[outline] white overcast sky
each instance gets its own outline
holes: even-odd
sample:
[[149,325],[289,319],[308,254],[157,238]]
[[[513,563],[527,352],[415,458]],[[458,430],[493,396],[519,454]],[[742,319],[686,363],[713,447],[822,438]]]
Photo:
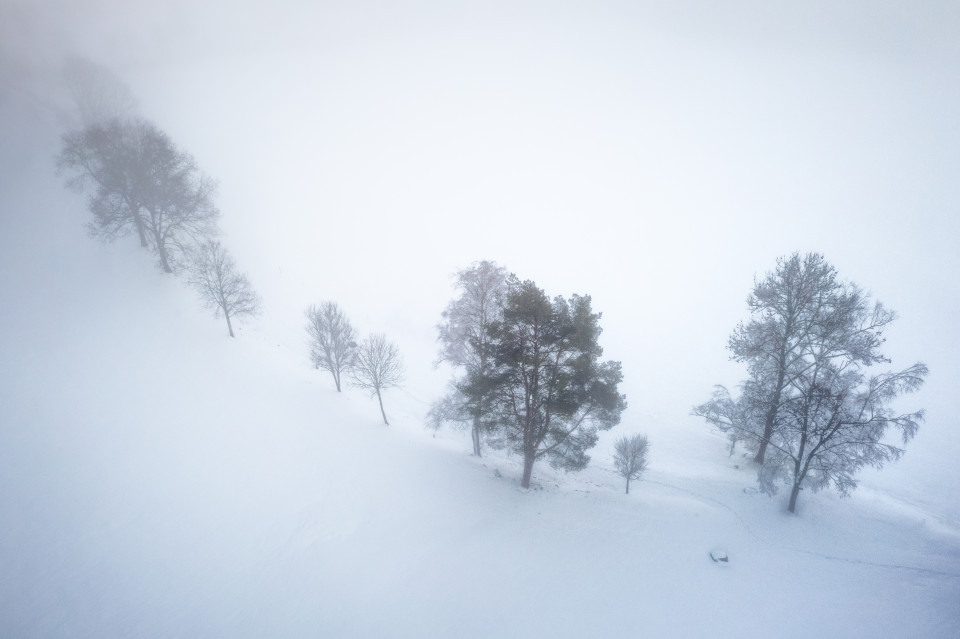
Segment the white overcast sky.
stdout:
[[164,128],[218,181],[227,243],[262,290],[269,310],[265,321],[292,335],[301,330],[303,307],[331,297],[353,312],[363,330],[386,330],[406,339],[411,367],[429,366],[434,325],[450,293],[450,274],[474,260],[493,259],[554,294],[588,293],[603,313],[607,356],[624,361],[626,393],[639,428],[648,406],[654,416],[681,415],[708,397],[713,383],[735,384],[743,371],[726,361],[725,339],[743,315],[752,280],[790,251],[820,251],[847,277],[901,313],[886,350],[901,367],[924,359],[933,372],[925,390],[913,401],[930,409],[927,450],[948,445],[959,453],[960,342],[955,335],[960,311],[960,2],[341,2],[73,2],[0,0],[0,98],[45,110],[62,98],[56,84],[65,55],[79,55],[110,69],[131,86],[145,115]]

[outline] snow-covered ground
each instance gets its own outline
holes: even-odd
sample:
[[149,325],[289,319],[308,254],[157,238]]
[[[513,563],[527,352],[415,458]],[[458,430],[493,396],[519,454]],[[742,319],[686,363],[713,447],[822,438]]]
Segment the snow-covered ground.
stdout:
[[[771,11],[759,2],[595,4],[481,3],[473,9],[433,3],[136,3],[15,2],[0,7],[0,638],[525,637],[960,637],[959,346],[953,338],[960,300],[956,247],[958,64],[955,8],[818,3]],[[755,468],[689,412],[717,383],[736,384],[743,368],[726,361],[725,340],[744,312],[751,279],[785,253],[815,250],[902,315],[887,342],[895,365],[930,364],[930,382],[903,406],[930,410],[902,462],[864,475],[852,498],[802,492],[796,516],[756,489]],[[569,476],[538,463],[531,491],[519,489],[520,460],[501,453],[472,458],[467,433],[426,430],[423,415],[444,389],[446,371],[434,369],[434,325],[451,294],[450,274],[477,259],[493,259],[555,294],[589,293],[602,316],[604,356],[623,361],[628,408],[620,426],[602,436],[587,470]],[[65,98],[58,74],[63,55],[78,52],[114,69],[140,98],[142,110],[219,181],[225,242],[265,299],[264,317],[242,323],[233,341],[179,280],[159,274],[131,237],[107,246],[84,236],[85,202],[52,174]],[[383,426],[375,400],[352,388],[338,395],[329,376],[310,367],[302,310],[326,298],[340,302],[362,334],[381,330],[400,344],[409,382],[383,396],[391,427]],[[650,436],[650,469],[626,496],[609,459],[614,438],[635,432]]]
[[[29,196],[33,214],[24,220],[4,210],[0,278],[3,300],[0,339],[0,635],[7,637],[508,637],[512,636],[789,637],[960,637],[960,529],[952,522],[876,489],[864,488],[845,501],[830,493],[803,494],[799,517],[785,514],[782,501],[758,494],[749,462],[727,455],[724,439],[690,418],[633,414],[652,441],[651,469],[627,496],[611,468],[607,436],[584,473],[565,475],[537,465],[534,490],[518,489],[519,460],[499,454],[473,459],[466,434],[424,429],[425,400],[414,389],[391,391],[384,398],[392,426],[382,426],[375,403],[355,389],[337,395],[328,376],[308,367],[304,348],[285,345],[295,338],[271,334],[269,319],[244,323],[239,339],[229,340],[221,323],[204,315],[181,282],[159,275],[131,241],[106,247],[82,236],[76,196],[53,189]],[[48,169],[39,161],[20,173],[38,179]],[[729,553],[727,566],[709,560],[715,549]]]

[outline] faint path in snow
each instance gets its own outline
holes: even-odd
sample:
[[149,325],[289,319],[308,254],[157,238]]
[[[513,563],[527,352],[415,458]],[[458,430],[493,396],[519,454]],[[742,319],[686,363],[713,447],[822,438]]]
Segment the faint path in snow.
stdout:
[[719,500],[702,494],[695,491],[662,481],[644,479],[644,483],[662,486],[692,496],[701,501],[721,507],[731,513],[753,539],[769,547],[784,550],[837,562],[888,569],[910,571],[922,574],[939,576],[960,579],[960,574],[947,571],[897,564],[890,564],[839,556],[815,551],[801,549],[771,542],[756,533],[734,508]]

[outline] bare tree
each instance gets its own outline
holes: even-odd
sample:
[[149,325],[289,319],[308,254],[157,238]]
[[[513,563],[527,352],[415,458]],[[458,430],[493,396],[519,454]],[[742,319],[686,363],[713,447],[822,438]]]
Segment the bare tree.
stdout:
[[905,444],[916,431],[924,412],[896,415],[888,406],[898,395],[918,389],[928,371],[922,362],[902,371],[868,376],[864,369],[890,361],[880,352],[885,329],[897,316],[853,284],[840,282],[834,269],[819,254],[795,255],[778,261],[777,271],[758,283],[748,301],[754,317],[748,324],[739,326],[729,342],[735,360],[747,362],[750,377],[741,385],[742,393],[735,399],[721,386],[710,400],[693,411],[729,435],[732,447],[739,441],[757,451],[758,477],[762,490],[772,494],[779,483],[791,484],[790,511],[795,512],[797,497],[805,482],[815,490],[832,484],[844,495],[857,485],[853,475],[865,465],[879,466],[902,455],[903,450],[882,442],[887,428],[899,429]]
[[329,371],[332,375],[338,392],[341,392],[341,377],[354,363],[357,352],[356,333],[350,322],[336,302],[325,301],[307,308],[306,315],[308,320],[307,331],[310,336],[311,358],[316,368]]
[[500,317],[501,301],[508,275],[507,271],[494,262],[485,260],[473,263],[468,269],[461,270],[456,274],[455,287],[460,293],[459,297],[450,302],[442,314],[443,320],[437,327],[441,348],[438,361],[473,369],[481,367],[485,356],[483,345],[489,341],[486,332],[486,325]]
[[238,271],[234,260],[219,241],[211,240],[204,243],[192,252],[192,262],[188,282],[197,290],[204,306],[213,310],[216,317],[223,315],[226,321],[230,337],[234,337],[231,319],[247,315],[259,315],[261,307],[261,299],[253,290],[246,275]]
[[399,386],[403,381],[403,362],[396,345],[388,340],[383,334],[374,334],[364,339],[358,348],[355,362],[351,370],[353,380],[356,386],[367,390],[377,397],[385,425],[389,425],[383,406],[382,397],[382,391],[387,388]]
[[880,468],[887,462],[898,460],[904,453],[904,448],[883,441],[889,428],[899,431],[902,443],[906,444],[916,433],[924,415],[923,410],[900,415],[889,406],[901,394],[913,392],[921,387],[928,371],[924,364],[918,363],[902,371],[884,373],[867,377],[857,368],[819,361],[810,373],[796,383],[796,390],[785,405],[783,422],[771,441],[769,457],[757,476],[764,491],[773,495],[781,482],[792,487],[787,510],[794,513],[800,492],[806,484],[815,491],[833,485],[843,497],[858,486],[854,475],[864,466]]
[[191,243],[201,242],[219,233],[216,224],[219,212],[213,202],[217,184],[201,172],[192,156],[178,149],[167,135],[151,124],[143,120],[136,122],[137,142],[144,169],[135,176],[136,191],[146,213],[145,222],[161,267],[165,273],[172,273]]
[[146,170],[137,151],[134,128],[120,119],[113,119],[106,122],[95,122],[78,131],[71,131],[63,136],[61,150],[57,158],[58,173],[74,173],[65,184],[81,192],[90,184],[95,190],[88,199],[88,206],[94,218],[87,228],[91,235],[110,242],[135,230],[142,248],[149,247],[140,194],[136,191],[134,176]]
[[137,107],[136,100],[126,85],[109,70],[82,57],[71,57],[64,64],[63,77],[73,99],[81,127],[63,135],[61,151],[57,159],[58,173],[75,172],[66,185],[81,191],[91,182],[96,188],[87,202],[95,220],[88,228],[92,235],[111,241],[135,228],[142,248],[148,246],[145,228],[141,215],[142,208],[134,193],[132,176],[139,170],[133,124]]
[[463,371],[462,376],[452,382],[450,392],[433,405],[428,415],[431,425],[438,427],[445,422],[470,424],[474,455],[481,456],[481,440],[483,431],[495,423],[483,418],[491,397],[482,394],[476,395],[465,392],[464,387],[474,378],[486,375],[490,368],[489,349],[490,338],[487,328],[492,322],[500,318],[501,302],[507,276],[506,270],[490,261],[480,261],[457,273],[455,285],[460,293],[459,297],[449,303],[437,328],[441,346],[438,362],[447,362]]
[[216,235],[219,212],[213,202],[217,184],[201,173],[191,155],[178,149],[167,135],[151,123],[142,119],[127,120],[114,119],[104,123],[96,123],[65,135],[57,162],[59,172],[74,172],[67,184],[81,190],[91,181],[97,189],[87,203],[95,219],[90,226],[91,233],[109,242],[136,229],[142,247],[152,246],[163,272],[172,273],[191,244],[202,242]]
[[[738,443],[744,442],[751,446],[759,446],[763,438],[758,435],[765,424],[765,420],[769,415],[769,389],[765,389],[753,380],[747,380],[741,384],[741,394],[734,400],[727,388],[721,385],[717,385],[710,400],[694,408],[692,414],[702,417],[718,429],[726,434],[730,443],[729,454],[732,457]],[[768,430],[772,436],[773,423]],[[781,406],[778,399],[778,411]]]
[[744,384],[744,392],[735,404],[741,420],[733,429],[724,421],[710,418],[720,406],[707,403],[694,409],[694,413],[701,416],[755,450],[755,461],[762,466],[769,445],[781,420],[781,412],[789,397],[789,389],[808,372],[812,361],[811,353],[817,349],[824,358],[833,360],[845,358],[864,366],[886,361],[879,351],[883,330],[896,317],[879,304],[868,310],[868,298],[857,286],[840,281],[834,268],[819,253],[778,258],[776,270],[757,282],[747,301],[752,317],[750,321],[739,325],[731,336],[728,346],[734,360],[746,363],[750,377]]
[[76,106],[82,126],[102,124],[115,119],[123,120],[132,117],[137,109],[137,101],[127,85],[108,69],[81,57],[70,57],[65,63],[63,69],[63,78]]
[[630,479],[638,479],[647,468],[648,462],[647,458],[649,447],[646,435],[636,434],[630,437],[624,436],[616,441],[614,447],[614,466],[618,473],[626,479],[626,494],[629,494]]
[[757,431],[757,464],[763,464],[767,447],[773,432],[784,389],[790,384],[792,378],[804,369],[803,353],[806,349],[817,321],[824,297],[831,295],[840,286],[834,269],[818,254],[809,254],[803,258],[796,253],[787,258],[778,260],[777,269],[755,285],[747,303],[753,317],[749,323],[739,325],[730,339],[728,347],[737,361],[747,362],[754,380],[762,380],[766,393],[762,430]]

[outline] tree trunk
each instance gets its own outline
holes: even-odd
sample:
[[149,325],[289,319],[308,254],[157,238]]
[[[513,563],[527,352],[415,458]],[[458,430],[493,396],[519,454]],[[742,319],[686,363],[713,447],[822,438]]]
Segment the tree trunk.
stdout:
[[148,242],[147,238],[146,231],[143,221],[139,214],[140,213],[136,213],[133,215],[140,242],[141,248],[148,248]]
[[629,475],[626,479],[626,490],[625,494],[629,494],[629,490],[630,480]]
[[335,381],[337,392],[341,392],[340,376],[336,370],[331,370],[331,373]]
[[[773,422],[772,415],[768,412],[768,417],[765,421],[764,426],[764,431],[759,443],[758,451],[754,459],[757,464],[763,466],[765,459],[765,451],[772,435],[772,428]],[[732,453],[732,446],[731,448],[731,455]]]
[[[764,426],[764,431],[760,441],[758,451],[755,457],[755,462],[759,465],[764,465],[765,453],[773,432],[773,426],[776,420],[779,405],[782,391],[778,386],[770,408],[765,415]],[[783,378],[783,372],[779,375]],[[780,382],[782,385],[782,378]]]
[[168,261],[168,258],[166,248],[162,244],[158,244],[157,248],[159,255],[161,263],[162,268],[164,273],[171,273],[173,272]]
[[777,379],[776,390],[770,406],[765,416],[763,436],[760,441],[758,450],[755,460],[757,464],[763,465],[765,458],[765,452],[772,436],[774,424],[777,416],[782,395],[784,382],[786,374],[786,352],[781,352],[779,356],[778,363]]
[[788,507],[789,512],[795,513],[796,504],[797,500],[801,487],[799,483],[794,483],[791,493],[790,499]]
[[389,426],[389,423],[385,414],[382,401],[381,395],[379,389],[377,391],[377,396],[379,403],[381,411],[382,416],[384,421],[384,424]]
[[530,486],[532,471],[535,459],[534,455],[525,455],[523,474],[521,484],[522,488],[529,488]]
[[476,457],[481,457],[480,439],[480,429],[479,418],[474,418],[472,429],[473,452]]
[[802,460],[804,459],[807,440],[808,417],[804,415],[802,423],[802,428],[797,455],[794,460],[794,464],[793,475],[794,479],[788,509],[790,513],[795,513],[796,502],[801,489],[801,485],[808,471],[811,457],[807,457],[807,462],[805,466],[802,466]]
[[229,335],[231,338],[235,337],[234,333],[232,329],[232,326],[229,313],[225,312],[224,311],[224,315],[228,326]]

